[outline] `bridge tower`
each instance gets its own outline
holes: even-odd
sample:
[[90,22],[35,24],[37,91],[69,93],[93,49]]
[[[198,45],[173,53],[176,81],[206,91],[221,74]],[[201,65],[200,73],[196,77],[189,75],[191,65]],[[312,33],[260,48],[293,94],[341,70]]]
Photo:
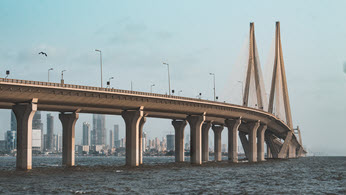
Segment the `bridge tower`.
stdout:
[[[243,96],[243,106],[250,107],[249,103],[249,99],[253,96],[255,96],[257,100],[257,102],[254,106],[260,109],[266,109],[267,105],[265,94],[265,90],[264,85],[262,73],[260,64],[257,49],[257,45],[255,39],[254,25],[253,21],[250,25],[249,49],[249,55],[247,68],[245,82],[245,88]],[[251,93],[254,89],[255,94],[251,94]]]

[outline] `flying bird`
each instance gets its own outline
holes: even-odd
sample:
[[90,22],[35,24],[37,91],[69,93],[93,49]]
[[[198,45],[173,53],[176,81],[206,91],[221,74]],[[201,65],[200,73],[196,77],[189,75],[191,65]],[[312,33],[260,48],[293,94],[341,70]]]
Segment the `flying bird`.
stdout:
[[45,55],[47,58],[47,54],[46,53],[41,51],[39,54]]

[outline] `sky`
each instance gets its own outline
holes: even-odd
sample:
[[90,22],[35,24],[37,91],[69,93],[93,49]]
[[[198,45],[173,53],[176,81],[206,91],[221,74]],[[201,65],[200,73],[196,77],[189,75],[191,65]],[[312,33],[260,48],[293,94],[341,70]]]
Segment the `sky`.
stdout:
[[[230,99],[227,95],[231,92],[241,98],[241,85],[231,85],[232,75],[238,74],[234,68],[241,55],[249,35],[249,23],[254,21],[257,46],[262,67],[269,58],[275,31],[275,21],[281,21],[281,38],[294,126],[299,125],[302,134],[303,144],[310,152],[322,155],[346,155],[345,129],[346,109],[346,76],[343,70],[343,65],[346,61],[346,46],[345,1],[317,1],[313,0],[299,1],[213,1],[195,0],[185,1],[181,0],[173,1],[164,0],[148,1],[135,0],[123,1],[92,1],[86,0],[66,1],[31,1],[1,0],[0,5],[0,77],[5,77],[5,70],[11,70],[10,78],[46,81],[49,67],[54,69],[50,74],[51,82],[60,82],[61,71],[65,69],[64,75],[65,83],[95,86],[100,86],[100,74],[99,55],[94,49],[102,49],[103,61],[103,85],[112,76],[111,87],[129,90],[132,80],[134,90],[150,92],[150,85],[155,84],[152,92],[164,94],[168,92],[167,69],[161,62],[170,63],[171,81],[171,88],[177,91],[183,90],[180,95],[188,97],[195,97],[202,92],[202,99],[213,99],[213,81],[210,72],[216,74],[216,94],[223,100],[237,104],[237,98]],[[174,132],[170,120],[149,118],[143,129],[151,138],[164,136]],[[0,110],[0,139],[10,127],[10,110]],[[83,121],[92,122],[92,114],[81,114],[76,126],[76,143],[81,143],[82,125]],[[120,136],[124,137],[124,123],[121,117],[108,115],[106,119],[107,129],[112,129],[114,124],[120,124]],[[55,112],[55,133],[61,133],[61,125]],[[227,130],[222,133],[222,142],[226,144]],[[37,55],[41,51],[47,52],[48,56]],[[45,121],[47,112],[43,112],[43,121],[46,127]]]

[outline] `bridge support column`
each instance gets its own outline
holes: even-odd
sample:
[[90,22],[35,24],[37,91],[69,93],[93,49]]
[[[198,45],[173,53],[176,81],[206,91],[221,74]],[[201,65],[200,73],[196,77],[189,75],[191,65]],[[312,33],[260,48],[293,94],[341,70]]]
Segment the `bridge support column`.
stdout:
[[172,124],[175,130],[175,162],[183,162],[184,160],[184,130],[187,124],[186,120],[178,121],[173,119]]
[[267,142],[267,158],[272,158],[272,156],[270,148]]
[[260,125],[260,121],[249,124],[249,137],[248,135],[249,141],[249,156],[248,158],[249,162],[256,162],[257,160],[257,144],[256,140],[257,136],[257,130]]
[[241,119],[233,120],[227,120],[229,119],[225,120],[225,125],[227,126],[228,130],[228,160],[232,162],[237,163],[238,161],[238,140],[237,135],[238,129],[241,123]]
[[267,125],[260,125],[260,126],[257,131],[257,161],[263,161],[265,160],[264,155],[264,135],[267,128]]
[[63,113],[59,114],[59,118],[62,124],[63,132],[63,149],[62,164],[65,166],[74,166],[75,164],[75,124],[79,117],[79,114],[74,112],[75,113],[68,113],[70,114]]
[[191,138],[190,143],[190,147],[191,163],[194,164],[202,164],[201,151],[201,128],[203,123],[205,119],[205,113],[202,115],[191,115],[187,117],[187,120],[190,126],[190,130],[191,130],[190,134]]
[[32,120],[35,113],[37,109],[37,101],[33,101],[30,103],[17,104],[13,106],[12,105],[12,109],[15,114],[17,122],[17,146],[16,167],[18,169],[24,170],[28,170],[32,169]]
[[205,162],[209,161],[209,130],[211,126],[211,122],[208,121],[206,122],[202,125],[202,161]]
[[139,126],[139,163],[140,165],[143,164],[143,127],[146,121],[146,117],[144,115],[140,121]]
[[288,158],[296,158],[296,147],[292,142],[289,146]]
[[142,106],[139,110],[127,110],[122,112],[122,116],[125,122],[126,128],[126,165],[131,166],[138,166],[139,164],[139,125],[140,121],[143,116]]
[[224,127],[223,126],[219,126],[213,125],[212,128],[214,132],[214,160],[216,161],[220,161],[222,160],[221,145],[221,134]]

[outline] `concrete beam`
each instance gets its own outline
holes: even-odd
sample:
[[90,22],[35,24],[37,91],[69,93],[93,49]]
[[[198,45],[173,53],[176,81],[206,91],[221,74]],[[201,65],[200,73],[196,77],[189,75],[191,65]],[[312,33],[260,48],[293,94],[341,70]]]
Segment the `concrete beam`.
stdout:
[[228,160],[232,162],[237,163],[238,161],[238,140],[237,135],[238,129],[241,123],[241,119],[240,118],[236,120],[228,120],[230,119],[225,120],[225,124],[228,129]]
[[35,113],[37,109],[37,104],[33,101],[34,102],[19,104],[17,104],[11,107],[16,117],[17,123],[17,146],[16,167],[18,169],[24,170],[28,170],[32,169],[32,120]]
[[209,130],[211,126],[211,122],[210,121],[206,121],[202,126],[202,161],[205,162],[209,161]]
[[143,143],[142,145],[143,139],[142,141],[143,137],[143,127],[146,121],[146,117],[144,115],[140,121],[139,126],[139,163],[140,165],[143,164]]
[[264,155],[264,138],[265,132],[267,129],[267,125],[265,125],[261,124],[257,131],[257,161],[263,161],[265,160]]
[[143,109],[142,107],[137,110],[126,110],[122,112],[122,116],[125,122],[126,128],[126,165],[131,166],[139,166],[139,123],[143,116]]
[[183,162],[184,160],[184,130],[187,124],[186,120],[180,120],[182,121],[174,120],[173,119],[172,124],[175,130],[175,162]]
[[191,115],[187,117],[187,120],[190,126],[190,131],[191,129],[190,136],[191,136],[190,147],[191,163],[194,164],[202,164],[201,151],[201,128],[203,123],[205,119],[205,113],[202,114],[204,115]]
[[60,115],[59,113],[59,118],[62,124],[63,132],[63,149],[62,164],[65,166],[74,166],[75,164],[75,124],[79,117],[79,113],[71,113],[67,114],[65,113],[61,113]]
[[223,126],[219,126],[213,125],[212,128],[214,132],[214,155],[215,161],[221,161],[222,159],[221,142],[221,134],[224,127]]

